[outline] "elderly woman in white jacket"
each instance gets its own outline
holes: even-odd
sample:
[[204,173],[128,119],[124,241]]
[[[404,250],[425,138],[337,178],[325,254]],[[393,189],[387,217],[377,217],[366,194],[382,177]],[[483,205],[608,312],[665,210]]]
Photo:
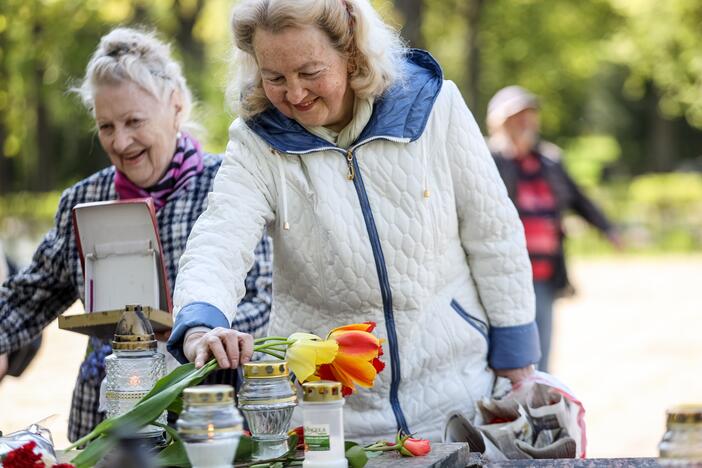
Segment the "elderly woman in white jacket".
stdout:
[[531,274],[522,227],[478,128],[454,83],[443,79],[440,67],[427,52],[404,49],[395,31],[382,22],[367,0],[244,0],[234,9],[232,24],[238,56],[237,78],[229,91],[238,99],[240,117],[232,123],[225,161],[217,176],[206,212],[197,220],[181,262],[175,290],[176,322],[169,346],[174,355],[201,365],[213,355],[222,367],[235,367],[251,358],[252,338],[228,329],[243,291],[243,279],[253,260],[252,251],[266,228],[274,240],[274,298],[269,333],[278,336],[302,330],[323,335],[333,327],[359,321],[377,321],[379,335],[384,338],[389,370],[380,374],[373,389],[359,391],[347,399],[344,424],[349,438],[372,439],[391,436],[399,429],[438,441],[450,414],[473,415],[475,400],[491,392],[495,372],[516,380],[529,373],[539,357]]

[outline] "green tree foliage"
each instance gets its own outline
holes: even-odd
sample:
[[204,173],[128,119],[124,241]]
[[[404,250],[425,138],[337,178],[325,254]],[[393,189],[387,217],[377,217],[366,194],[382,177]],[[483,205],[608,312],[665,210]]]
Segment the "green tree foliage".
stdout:
[[[578,163],[573,165],[576,177],[590,183],[594,174],[600,177],[603,166],[615,164],[623,175],[674,168],[680,159],[697,157],[696,144],[678,145],[679,140],[702,143],[702,111],[702,46],[698,27],[702,19],[702,4],[697,0],[372,0],[385,18],[409,32],[415,42],[422,43],[440,60],[447,77],[458,83],[482,126],[488,100],[497,89],[510,84],[523,84],[542,98],[544,136],[566,148],[575,147]],[[228,18],[232,0],[3,0],[0,4],[0,192],[57,190],[109,164],[96,138],[91,117],[67,90],[81,78],[86,64],[101,35],[117,25],[149,25],[173,43],[176,55],[185,65],[185,73],[200,104],[197,116],[209,133],[203,142],[207,151],[222,152],[227,138],[227,128],[233,117],[224,98],[231,47]],[[607,145],[582,146],[583,142],[603,142],[600,137],[616,140],[621,156],[613,161]]]
[[[611,32],[617,27],[620,20],[606,0],[595,0],[584,2],[576,0],[549,1],[527,0],[492,0],[483,2],[479,26],[480,71],[478,105],[472,110],[482,125],[488,100],[501,87],[511,84],[519,84],[531,90],[542,98],[544,130],[548,136],[575,135],[583,131],[583,122],[576,117],[582,114],[591,81],[596,74],[603,55],[603,44]],[[459,12],[466,6],[462,0],[434,0],[427,3],[429,9],[425,30],[430,48],[445,66],[447,76],[455,81],[465,90],[465,23],[460,15],[446,14],[451,11]]]
[[702,37],[700,28],[702,24],[702,3],[697,0],[669,0],[665,1],[651,0],[611,0],[614,9],[624,20],[622,27],[612,36],[608,55],[613,62],[626,65],[630,72],[624,87],[629,95],[635,98],[644,97],[649,82],[653,82],[660,92],[659,106],[664,115],[669,118],[684,116],[691,125],[702,129]]
[[109,164],[97,140],[92,119],[76,97],[67,93],[68,89],[79,82],[90,56],[101,36],[117,25],[146,25],[159,31],[161,36],[173,42],[175,55],[185,64],[185,74],[196,95],[203,103],[199,110],[200,120],[214,137],[206,147],[213,151],[221,151],[226,140],[226,122],[231,119],[223,102],[221,89],[225,82],[227,55],[230,43],[226,18],[230,7],[229,2],[222,0],[158,0],[154,1],[98,0],[5,0],[0,7],[0,194],[18,190],[49,190],[63,187]]

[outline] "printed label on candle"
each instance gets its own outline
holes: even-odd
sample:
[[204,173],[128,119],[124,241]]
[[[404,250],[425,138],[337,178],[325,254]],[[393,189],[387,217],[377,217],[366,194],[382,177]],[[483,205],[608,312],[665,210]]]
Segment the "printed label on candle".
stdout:
[[304,425],[304,431],[305,451],[330,451],[329,433],[330,429],[328,424],[315,424],[313,425]]

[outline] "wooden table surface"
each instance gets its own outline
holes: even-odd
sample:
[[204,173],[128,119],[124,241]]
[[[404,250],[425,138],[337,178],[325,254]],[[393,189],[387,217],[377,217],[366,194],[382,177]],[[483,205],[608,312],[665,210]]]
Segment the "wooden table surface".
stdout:
[[[480,454],[469,451],[468,444],[460,443],[432,443],[432,451],[425,457],[403,457],[396,452],[390,452],[378,457],[371,458],[365,468],[505,468],[523,468],[527,467],[548,468],[657,468],[661,466],[657,459],[649,458],[593,459],[521,460],[513,460],[498,462],[491,462],[484,459]],[[68,462],[76,453],[67,454],[57,450],[59,461]]]

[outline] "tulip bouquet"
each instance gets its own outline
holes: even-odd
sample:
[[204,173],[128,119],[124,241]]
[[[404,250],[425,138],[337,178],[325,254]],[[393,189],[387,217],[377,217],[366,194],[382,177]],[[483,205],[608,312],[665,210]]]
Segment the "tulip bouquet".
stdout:
[[[342,384],[344,395],[350,395],[357,386],[368,388],[372,387],[375,379],[384,366],[380,358],[383,354],[381,340],[372,334],[376,325],[372,321],[334,328],[324,339],[313,334],[295,333],[287,337],[266,337],[255,340],[254,351],[266,354],[278,359],[286,359],[290,369],[300,382],[324,379],[337,381]],[[162,425],[156,420],[166,409],[179,414],[182,409],[181,393],[187,387],[198,384],[217,368],[216,360],[211,360],[198,370],[191,362],[179,367],[157,382],[153,389],[127,413],[103,421],[91,432],[67,448],[69,450],[85,445],[84,450],[73,459],[72,463],[78,468],[94,466],[114,445],[118,438],[130,434],[149,424]],[[167,426],[162,426],[168,436],[169,444],[160,454],[157,461],[163,466],[182,466],[183,460],[187,461],[184,448],[175,430]]]
[[[378,373],[384,369],[384,364],[380,359],[383,353],[381,340],[372,334],[376,325],[373,321],[339,327],[332,330],[324,340],[314,334],[296,333],[287,338],[279,337],[268,337],[255,340],[259,350],[286,360],[290,369],[300,382],[320,380],[333,380],[341,383],[344,397],[352,394],[356,386],[371,388]],[[279,353],[284,350],[285,355],[271,353]]]

